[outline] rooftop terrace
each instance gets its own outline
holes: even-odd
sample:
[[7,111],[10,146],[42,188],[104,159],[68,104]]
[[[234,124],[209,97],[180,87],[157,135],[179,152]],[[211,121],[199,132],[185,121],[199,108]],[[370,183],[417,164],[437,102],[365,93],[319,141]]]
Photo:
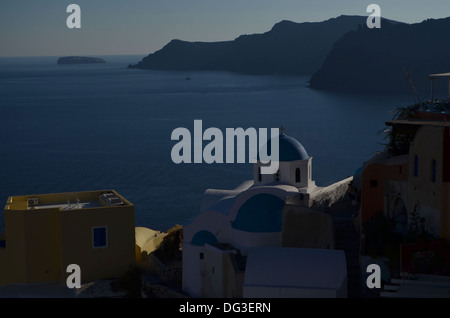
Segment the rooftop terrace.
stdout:
[[93,208],[117,206],[133,205],[114,190],[102,190],[100,191],[89,191],[65,193],[44,194],[17,196],[12,196],[8,198],[5,210],[39,210],[56,208],[61,211],[86,209]]

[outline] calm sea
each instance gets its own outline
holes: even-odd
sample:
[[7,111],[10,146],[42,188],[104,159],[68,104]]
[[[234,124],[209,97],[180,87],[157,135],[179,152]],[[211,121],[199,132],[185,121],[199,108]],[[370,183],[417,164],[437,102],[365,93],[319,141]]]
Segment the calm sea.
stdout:
[[[113,188],[136,205],[136,225],[165,231],[175,224],[184,224],[197,214],[204,191],[208,188],[231,189],[252,177],[251,164],[174,164],[171,159],[171,150],[175,142],[171,140],[171,132],[178,127],[185,127],[193,131],[193,120],[202,119],[204,128],[267,128],[285,126],[286,134],[298,139],[313,158],[313,178],[319,186],[324,186],[351,175],[367,160],[383,147],[384,135],[378,133],[385,128],[384,122],[392,118],[391,110],[415,102],[411,96],[371,96],[333,94],[308,89],[307,77],[249,76],[223,72],[169,72],[127,69],[127,65],[139,61],[143,56],[99,56],[107,60],[107,64],[79,65],[56,65],[57,57],[17,58],[0,58],[0,202],[6,203],[7,197],[13,195],[92,190]],[[0,218],[3,230],[3,213]]]

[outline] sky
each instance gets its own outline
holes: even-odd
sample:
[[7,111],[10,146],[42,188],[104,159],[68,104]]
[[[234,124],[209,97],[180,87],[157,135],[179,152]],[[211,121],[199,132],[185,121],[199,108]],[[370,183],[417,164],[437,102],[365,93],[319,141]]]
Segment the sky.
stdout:
[[[127,0],[0,0],[0,57],[21,56],[106,55],[123,55],[128,54],[145,55],[157,51],[174,38],[189,41],[225,41],[232,40],[243,34],[263,33],[268,31],[278,22],[285,20],[296,22],[318,22],[344,14],[368,16],[366,9],[369,4],[374,3],[380,5],[382,17],[409,23],[417,23],[429,18],[442,18],[450,16],[450,0],[311,0]],[[69,29],[66,24],[67,17],[71,14],[66,12],[67,6],[73,3],[81,7],[81,29]]]

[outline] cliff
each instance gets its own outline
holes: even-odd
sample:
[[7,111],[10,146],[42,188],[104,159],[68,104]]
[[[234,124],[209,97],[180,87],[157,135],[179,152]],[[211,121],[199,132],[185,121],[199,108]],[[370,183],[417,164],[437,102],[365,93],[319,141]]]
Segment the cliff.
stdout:
[[[450,29],[450,18],[444,19],[431,19],[415,24],[390,24],[382,23],[382,29],[370,29],[363,27],[344,35],[333,47],[320,68],[312,77],[310,81],[310,87],[316,89],[359,92],[405,92],[414,93],[403,70],[406,69],[416,89],[421,97],[429,96],[430,90],[430,85],[427,75],[435,73],[450,72],[450,44],[447,33]],[[436,90],[448,88],[448,83],[440,83],[436,82]]]
[[132,68],[137,68],[159,70],[213,70],[228,71],[252,74],[301,75],[312,75],[320,66],[335,42],[346,33],[357,29],[359,25],[366,23],[367,17],[359,16],[343,16],[320,22],[295,23],[290,21],[283,21],[278,23],[269,31],[263,34],[243,35],[232,41],[214,42],[190,42],[178,40],[173,40],[160,50],[149,55],[137,64],[128,66]]

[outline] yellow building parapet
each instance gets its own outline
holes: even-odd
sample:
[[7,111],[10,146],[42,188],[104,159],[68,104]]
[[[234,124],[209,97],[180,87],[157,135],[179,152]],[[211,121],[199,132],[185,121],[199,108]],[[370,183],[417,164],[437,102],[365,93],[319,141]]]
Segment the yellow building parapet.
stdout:
[[81,270],[81,281],[86,282],[105,278],[118,277],[128,270],[130,265],[134,264],[136,259],[135,250],[135,228],[134,205],[112,189],[69,193],[61,193],[13,196],[9,197],[4,210],[5,232],[1,239],[4,248],[0,247],[0,285],[15,283],[33,283],[59,281],[65,282],[68,275],[66,268],[72,264],[77,264]]

